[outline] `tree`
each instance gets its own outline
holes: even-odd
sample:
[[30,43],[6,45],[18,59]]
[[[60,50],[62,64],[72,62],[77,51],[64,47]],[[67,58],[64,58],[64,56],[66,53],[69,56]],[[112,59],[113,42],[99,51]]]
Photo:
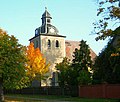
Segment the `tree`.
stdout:
[[[87,42],[82,40],[80,43],[80,49],[75,49],[75,53],[74,51],[73,56],[74,57],[72,62],[68,62],[70,61],[66,58],[64,58],[62,62],[56,65],[56,67],[59,73],[58,74],[59,85],[60,85],[63,89],[66,85],[68,89],[69,87],[72,96],[77,96],[78,94],[77,89],[78,91],[78,86],[80,85],[87,84],[91,83],[91,75],[88,69],[92,67],[92,63],[91,59],[89,46],[85,43]],[[63,91],[64,93],[64,88]]]
[[89,72],[85,70],[81,70],[78,78],[77,78],[79,82],[80,85],[87,85],[91,83],[91,79],[90,72]]
[[48,68],[50,64],[46,64],[46,59],[42,57],[44,56],[42,54],[39,49],[40,48],[36,48],[35,50],[34,45],[33,43],[29,43],[31,44],[27,47],[26,54],[27,61],[26,64],[26,70],[27,74],[29,77],[31,81],[36,78],[38,80],[41,82],[41,78],[42,80],[45,76],[45,74],[50,70]]
[[24,46],[23,46],[17,42],[19,41],[12,35],[13,36],[9,36],[6,32],[1,29],[0,30],[0,101],[3,101],[4,100],[3,93],[3,87],[7,89],[8,88],[21,88],[22,84],[23,86],[22,80],[23,82],[23,76],[25,76],[25,69],[24,67],[25,63],[24,50]]
[[120,25],[119,27],[120,19],[120,0],[97,0],[99,4],[99,6],[97,16],[101,17],[97,20],[99,21],[94,23],[94,29],[96,34],[98,34],[98,38],[97,36],[96,40],[103,40],[109,37],[110,38],[108,44],[105,48],[99,55],[96,59],[95,62],[94,74],[93,78],[94,83],[101,83],[105,82],[110,83],[119,83],[120,79],[119,77],[120,71],[119,67],[118,66],[120,59],[120,36],[119,38],[120,30]]
[[94,30],[95,32],[93,33],[98,34],[98,38],[97,36],[96,40],[102,40],[103,38],[103,40],[107,38],[108,37],[112,37],[118,33],[113,33],[114,29],[118,28],[119,27],[120,17],[120,0],[97,0],[99,4],[99,6],[97,16],[99,16],[99,20],[93,23],[94,25]]
[[94,68],[93,79],[93,83],[96,84],[105,83],[103,82],[108,83],[117,84],[115,83],[119,84],[120,82],[120,70],[119,66],[120,60],[120,56],[119,56],[120,54],[117,50],[113,45],[112,42],[113,44],[113,38],[112,40],[108,42],[108,44],[105,49],[101,52],[97,58],[96,57]]
[[56,66],[55,66],[58,71],[58,80],[59,84],[61,87],[68,86],[69,82],[68,83],[69,75],[70,74],[68,74],[70,70],[70,64],[69,60],[65,57],[61,63],[56,64]]
[[71,69],[71,65],[68,58],[65,57],[61,63],[57,63],[56,66],[55,66],[58,71],[58,82],[60,87],[62,87],[62,93],[64,96],[64,88],[67,88],[65,87],[69,88],[70,87],[71,79],[71,74],[70,76]]
[[[75,79],[73,80],[73,84],[78,86],[79,84],[88,84],[90,82],[91,79],[90,79],[90,74],[88,70],[88,68],[91,68],[92,67],[92,60],[91,60],[91,56],[90,56],[90,49],[89,49],[89,46],[86,44],[86,41],[83,40],[80,42],[80,49],[75,49],[75,52],[73,54],[74,59],[73,59],[72,68],[74,74],[72,76]],[[86,80],[86,78],[88,79],[89,78],[89,80]],[[84,81],[84,79],[86,80],[86,82]],[[86,75],[84,75],[85,73]],[[83,78],[86,77],[86,78]],[[85,83],[84,82],[85,82]]]

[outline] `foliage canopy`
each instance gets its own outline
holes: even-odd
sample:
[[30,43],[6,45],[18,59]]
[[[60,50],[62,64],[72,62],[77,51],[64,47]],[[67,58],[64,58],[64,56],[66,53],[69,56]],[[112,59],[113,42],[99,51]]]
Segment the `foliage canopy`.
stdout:
[[93,83],[97,84],[100,83],[105,83],[103,82],[107,83],[111,83],[113,84],[120,83],[120,70],[119,66],[120,60],[120,56],[119,56],[120,54],[114,46],[113,48],[112,41],[111,39],[106,47],[99,55],[96,59],[95,62],[94,68],[93,79]]
[[31,44],[27,47],[26,54],[27,61],[26,64],[26,68],[27,76],[29,76],[30,80],[32,80],[36,78],[36,79],[41,81],[42,77],[43,79],[45,75],[49,70],[49,68],[50,64],[46,64],[46,59],[44,58],[43,57],[42,53],[41,53],[39,48],[36,48],[35,50],[34,45],[33,43],[29,43]]
[[62,87],[70,85],[69,84],[70,78],[69,74],[70,70],[70,64],[69,60],[65,57],[61,63],[56,64],[56,67],[58,71],[58,79],[59,85]]
[[118,0],[97,0],[99,4],[98,13],[97,11],[97,16],[99,16],[99,20],[93,23],[94,27],[94,33],[99,35],[98,36],[96,39],[97,40],[103,40],[107,38],[108,37],[112,37],[117,33],[113,33],[114,29],[117,29],[115,28],[119,27],[120,19],[120,1]]
[[87,42],[83,40],[80,43],[80,49],[75,49],[75,52],[73,54],[73,58],[72,62],[68,62],[70,61],[66,58],[63,59],[63,62],[62,62],[58,64],[57,65],[56,67],[59,71],[59,79],[60,85],[65,86],[63,85],[67,86],[65,85],[70,86],[78,86],[80,84],[87,84],[91,83],[91,75],[89,71],[88,72],[88,68],[92,68],[92,61],[91,59],[89,46],[85,43]]
[[80,42],[80,49],[75,49],[75,52],[73,54],[73,58],[74,56],[72,64],[72,68],[76,74],[73,75],[74,76],[75,75],[76,78],[74,80],[75,85],[84,84],[89,84],[91,79],[91,76],[89,70],[88,72],[88,68],[92,68],[92,60],[91,59],[89,46],[86,44],[86,41],[82,40]]
[[5,88],[19,88],[24,87],[23,81],[24,83],[23,76],[25,76],[25,59],[26,61],[24,54],[24,46],[23,46],[20,44],[19,44],[17,39],[12,35],[13,36],[9,36],[6,32],[1,29],[0,30],[0,78],[2,83]]

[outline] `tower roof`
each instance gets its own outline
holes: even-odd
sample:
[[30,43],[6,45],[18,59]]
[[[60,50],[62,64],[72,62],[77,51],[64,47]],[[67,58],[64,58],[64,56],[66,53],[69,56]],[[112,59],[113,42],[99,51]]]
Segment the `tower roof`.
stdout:
[[43,19],[44,17],[47,18],[52,18],[49,12],[48,12],[46,7],[45,6],[45,11],[42,16]]

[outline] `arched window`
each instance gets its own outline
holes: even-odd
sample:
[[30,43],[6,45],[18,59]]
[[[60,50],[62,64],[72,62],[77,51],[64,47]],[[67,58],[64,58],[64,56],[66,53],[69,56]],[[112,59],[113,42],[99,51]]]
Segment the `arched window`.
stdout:
[[56,47],[59,47],[59,42],[60,41],[56,40]]
[[47,19],[47,23],[50,23],[50,19]]
[[52,47],[51,46],[51,42],[48,38],[48,48]]

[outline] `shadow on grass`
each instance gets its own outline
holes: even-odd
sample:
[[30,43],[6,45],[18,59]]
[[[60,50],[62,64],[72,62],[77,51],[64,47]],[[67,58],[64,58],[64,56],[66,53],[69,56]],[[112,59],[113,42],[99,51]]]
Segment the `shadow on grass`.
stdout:
[[6,101],[4,102],[120,102],[120,100],[118,99],[95,99],[81,98],[77,97],[63,96],[59,96],[45,95],[26,95],[16,94],[14,95],[5,95],[5,99]]

